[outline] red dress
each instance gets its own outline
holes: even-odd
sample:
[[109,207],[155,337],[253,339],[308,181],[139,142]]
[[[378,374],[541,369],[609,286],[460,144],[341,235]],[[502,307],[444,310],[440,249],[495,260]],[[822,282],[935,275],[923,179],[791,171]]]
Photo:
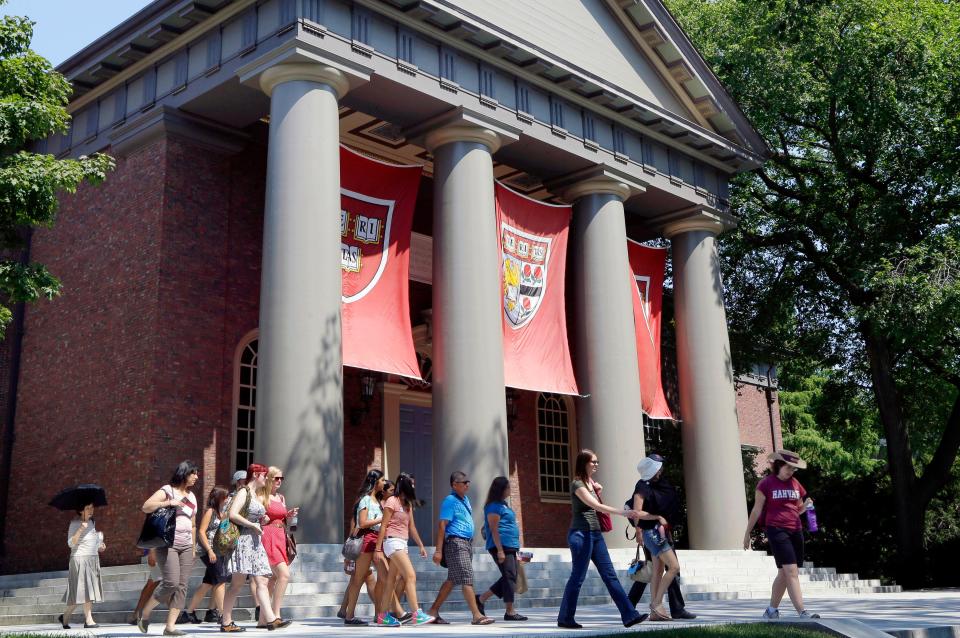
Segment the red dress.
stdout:
[[265,548],[270,566],[288,562],[286,547],[286,537],[284,523],[286,516],[286,508],[284,502],[271,500],[266,511],[269,522],[263,525],[262,542]]

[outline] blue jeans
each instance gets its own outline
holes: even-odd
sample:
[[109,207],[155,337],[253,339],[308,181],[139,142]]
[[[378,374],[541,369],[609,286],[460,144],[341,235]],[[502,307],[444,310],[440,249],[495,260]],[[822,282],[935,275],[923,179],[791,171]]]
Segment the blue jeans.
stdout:
[[568,531],[568,542],[572,557],[572,572],[566,584],[558,616],[558,623],[565,624],[574,623],[578,597],[592,559],[612,599],[617,606],[624,624],[633,619],[639,615],[634,606],[630,602],[618,579],[601,532],[597,531],[572,530]]

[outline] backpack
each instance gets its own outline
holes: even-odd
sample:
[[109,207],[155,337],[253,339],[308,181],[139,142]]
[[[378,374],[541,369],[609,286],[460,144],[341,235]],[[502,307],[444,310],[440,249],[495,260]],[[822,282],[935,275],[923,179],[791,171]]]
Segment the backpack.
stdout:
[[[232,522],[229,517],[229,507],[232,506],[232,498],[231,503],[228,507],[226,516],[220,523],[214,536],[212,544],[215,553],[220,556],[226,556],[232,553],[236,548],[241,532],[238,525]],[[247,490],[247,499],[242,507],[239,515],[245,519],[249,512],[250,501],[254,497],[251,491],[247,488],[242,488]]]

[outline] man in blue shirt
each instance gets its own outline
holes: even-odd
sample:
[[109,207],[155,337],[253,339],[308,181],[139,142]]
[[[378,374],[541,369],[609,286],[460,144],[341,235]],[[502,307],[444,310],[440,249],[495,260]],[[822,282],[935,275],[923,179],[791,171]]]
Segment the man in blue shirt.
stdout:
[[470,481],[463,471],[454,471],[450,478],[451,492],[441,503],[436,539],[443,539],[433,557],[433,561],[438,564],[445,562],[449,573],[446,580],[442,585],[428,614],[435,617],[434,624],[450,624],[439,615],[439,609],[456,584],[462,586],[463,596],[473,615],[472,625],[485,625],[493,623],[493,619],[484,616],[479,610],[473,585],[472,557],[473,553],[472,541],[475,531],[471,503],[466,494],[469,489]]

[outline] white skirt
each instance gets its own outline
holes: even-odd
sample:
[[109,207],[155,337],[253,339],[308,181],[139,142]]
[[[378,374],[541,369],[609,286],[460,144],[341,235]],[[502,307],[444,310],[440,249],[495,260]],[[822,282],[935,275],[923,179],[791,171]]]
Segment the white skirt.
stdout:
[[79,557],[71,556],[69,567],[67,590],[64,595],[63,602],[67,604],[81,604],[88,601],[93,602],[99,602],[103,601],[102,590],[102,580],[99,556],[83,556]]

